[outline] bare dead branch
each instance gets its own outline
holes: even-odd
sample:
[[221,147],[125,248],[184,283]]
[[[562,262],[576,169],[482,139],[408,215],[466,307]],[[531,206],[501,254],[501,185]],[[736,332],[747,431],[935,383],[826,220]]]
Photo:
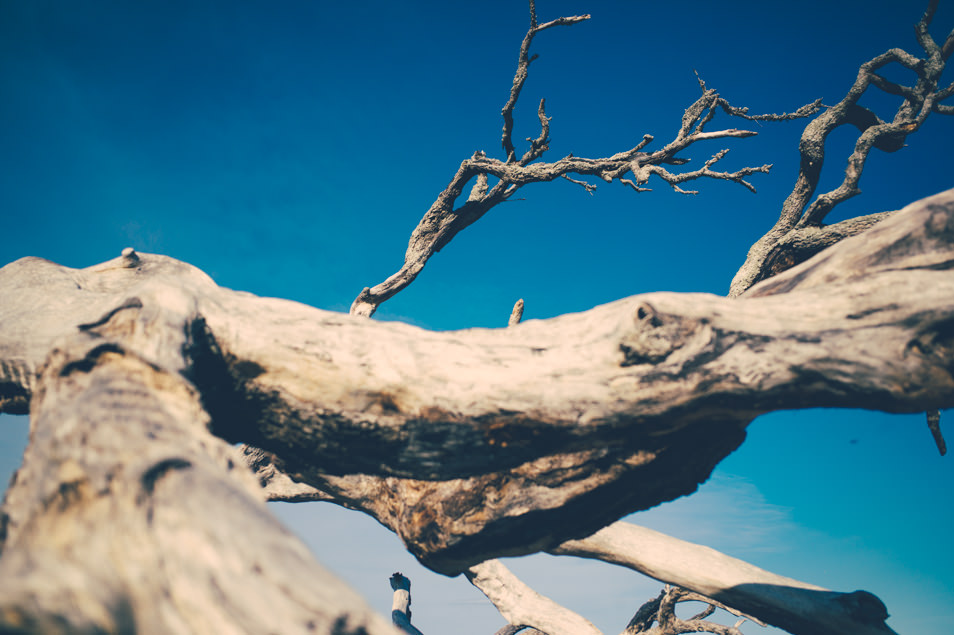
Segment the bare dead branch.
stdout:
[[[743,138],[757,135],[755,131],[734,128],[711,131],[705,129],[719,110],[731,116],[754,121],[780,121],[809,116],[818,110],[820,102],[804,105],[793,113],[750,115],[747,108],[735,108],[699,78],[702,95],[685,110],[676,138],[655,153],[643,151],[654,138],[648,134],[634,147],[607,157],[595,159],[575,157],[571,154],[555,162],[537,162],[549,146],[550,120],[545,113],[545,101],[541,100],[537,111],[541,131],[536,139],[528,139],[530,149],[517,161],[512,140],[514,108],[526,80],[530,62],[529,47],[535,34],[553,26],[572,24],[588,19],[589,15],[561,18],[536,26],[535,7],[531,4],[531,26],[521,45],[517,69],[509,99],[502,111],[504,120],[503,145],[506,156],[504,160],[490,158],[480,150],[461,163],[457,172],[429,209],[411,235],[402,267],[380,284],[364,289],[352,303],[351,314],[371,317],[379,305],[413,282],[430,258],[452,240],[456,234],[475,222],[496,205],[509,199],[519,188],[532,183],[546,182],[561,178],[583,187],[592,194],[597,186],[575,177],[594,176],[608,183],[617,181],[637,192],[651,191],[645,184],[654,174],[679,193],[696,194],[678,186],[688,181],[705,178],[734,182],[754,192],[756,188],[745,179],[750,174],[767,172],[772,166],[744,167],[735,171],[716,171],[711,167],[725,156],[726,150],[714,154],[700,169],[677,174],[663,167],[687,164],[688,159],[678,154],[698,142],[726,138]],[[458,208],[457,201],[467,184],[476,179],[467,200]],[[488,190],[487,176],[495,176],[500,181]]]
[[844,239],[864,232],[896,212],[890,211],[852,218],[835,224],[818,227],[807,227],[793,229],[780,239],[765,257],[764,269],[768,277],[789,269],[796,263],[803,262],[825,249]]
[[[566,175],[564,175],[561,177],[570,182],[580,186],[584,188],[586,192],[592,195],[598,187],[594,185],[582,180],[575,179]],[[620,179],[620,181],[624,183],[631,184],[631,182],[627,179]],[[640,191],[646,191],[645,189]]]
[[508,321],[508,326],[514,326],[517,324],[519,324],[522,319],[524,308],[524,299],[518,299],[513,308],[510,317]]
[[[719,635],[743,635],[739,627],[748,618],[744,617],[731,627],[705,620],[719,607],[739,616],[737,612],[710,598],[673,586],[667,585],[656,598],[649,600],[639,609],[621,635],[680,635],[684,633],[713,633]],[[679,603],[689,601],[701,602],[707,605],[706,609],[686,621],[676,616],[676,607]]]
[[[17,566],[9,554],[63,554],[43,559],[60,572],[63,558],[79,565],[69,589],[97,589],[89,574],[115,581],[118,597],[136,594],[136,614],[153,615],[161,590],[144,591],[141,577],[106,566],[103,553],[136,555],[139,541],[114,544],[104,526],[115,519],[97,504],[75,508],[83,520],[67,524],[69,536],[32,531],[39,519],[58,527],[61,509],[44,494],[77,482],[75,469],[49,471],[50,456],[73,457],[89,477],[90,502],[117,486],[115,505],[130,505],[122,534],[160,539],[162,557],[190,577],[208,565],[178,541],[183,500],[213,546],[229,535],[257,553],[271,553],[259,536],[290,548],[267,568],[274,580],[290,580],[303,553],[258,511],[259,485],[243,470],[236,470],[231,443],[246,442],[271,452],[282,471],[379,520],[400,534],[409,550],[434,570],[454,574],[486,559],[553,548],[626,515],[692,491],[743,438],[745,425],[761,413],[793,407],[862,406],[897,412],[951,407],[954,402],[949,331],[954,308],[953,190],[913,204],[860,236],[848,239],[734,300],[703,294],[646,294],[573,315],[496,330],[432,333],[406,325],[377,323],[223,289],[196,268],[162,256],[129,254],[81,271],[30,257],[0,268],[0,381],[17,409],[29,402],[35,442],[4,502],[4,556],[0,561],[0,599],[23,598],[24,588],[59,602],[38,583],[66,579],[44,568],[31,588],[9,572]],[[666,558],[658,576],[784,627],[806,609],[813,618],[800,621],[801,633],[888,634],[876,621],[884,607],[868,594],[843,594],[756,579],[749,567],[717,593],[703,586],[713,580],[674,580],[676,558]],[[215,582],[228,585],[233,607],[258,594],[262,573],[250,568]],[[165,473],[167,515],[149,525],[139,492]],[[203,595],[214,606],[224,588],[205,583]],[[224,516],[256,532],[222,531]],[[136,452],[112,455],[119,434]],[[316,570],[308,575],[316,590],[323,584]],[[249,505],[237,503],[239,479]],[[784,606],[773,618],[772,595]]]
[[[568,25],[584,21],[590,18],[590,15],[585,15],[559,18],[543,25],[538,25],[534,1],[530,0],[530,9],[531,25],[521,44],[518,59],[518,63],[509,98],[501,112],[504,122],[502,141],[502,146],[508,161],[515,161],[515,150],[512,140],[514,122],[513,117],[513,112],[528,75],[529,64],[537,57],[529,57],[530,46],[535,35],[540,32],[553,26]],[[541,100],[540,113],[543,109],[543,104]],[[541,123],[543,123],[543,118],[541,114]]]
[[[769,262],[778,247],[794,240],[792,234],[807,228],[822,228],[825,217],[838,205],[862,192],[858,184],[872,148],[892,153],[903,148],[907,136],[917,131],[932,112],[952,115],[954,108],[941,102],[954,94],[954,85],[938,90],[938,83],[954,45],[954,30],[942,47],[938,47],[927,30],[937,6],[937,0],[932,0],[915,29],[917,40],[925,55],[919,58],[901,49],[893,48],[861,65],[855,80],[845,97],[835,105],[828,108],[805,127],[799,146],[801,157],[799,174],[792,191],[783,204],[778,220],[772,228],[751,247],[745,261],[731,283],[729,296],[738,296],[759,281],[783,271],[777,258]],[[845,125],[852,125],[861,132],[848,159],[844,178],[839,186],[818,196],[809,204],[818,185],[825,157],[825,140],[834,130]],[[902,101],[891,121],[884,121],[871,111],[857,104],[860,99],[871,86],[887,93],[901,97]],[[910,87],[886,80],[877,71],[891,64],[898,64],[917,74],[917,82]],[[786,260],[787,266],[793,266],[805,260],[794,257]]]
[[512,624],[529,625],[549,635],[602,635],[601,631],[583,617],[531,589],[497,560],[490,560],[469,568],[465,573],[469,581],[484,593],[506,620]]
[[[894,632],[883,623],[888,614],[879,599],[867,592],[840,593],[774,574],[706,547],[677,539],[649,529],[618,521],[585,539],[565,541],[549,553],[597,559],[629,568],[656,579],[687,589],[668,596],[668,601],[696,600],[712,604],[760,624],[761,620],[797,635],[834,635],[846,633],[877,635],[889,635]],[[670,609],[649,604],[641,608],[630,622],[627,633],[648,633],[653,620]],[[699,629],[676,632],[732,632]],[[667,602],[667,594],[662,594],[655,602]]]
[[528,138],[527,141],[531,143],[530,148],[521,159],[519,163],[525,165],[538,158],[548,149],[549,137],[549,126],[550,118],[546,116],[545,109],[545,99],[541,99],[538,109],[538,116],[541,126],[541,132],[537,139]]
[[389,580],[391,588],[394,592],[392,602],[392,621],[393,625],[402,631],[411,635],[422,635],[424,634],[411,624],[411,598],[410,591],[411,583],[409,579],[400,572],[396,572],[391,575]]

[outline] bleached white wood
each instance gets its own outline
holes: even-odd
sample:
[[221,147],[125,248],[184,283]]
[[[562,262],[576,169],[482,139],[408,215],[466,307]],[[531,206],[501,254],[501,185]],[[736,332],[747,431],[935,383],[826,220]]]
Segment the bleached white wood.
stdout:
[[267,511],[261,487],[229,445],[209,432],[210,421],[200,394],[187,378],[193,371],[188,324],[194,319],[194,303],[170,290],[160,297],[140,293],[142,299],[50,343],[51,352],[40,368],[31,398],[31,441],[0,512],[0,631],[23,633],[324,633],[328,635],[392,634],[396,632],[356,594],[317,563],[306,547]]
[[867,592],[839,593],[824,588],[775,574],[707,547],[680,540],[644,527],[618,521],[584,539],[567,541],[552,550],[553,554],[592,558],[627,567],[659,580],[691,590],[786,630],[795,635],[837,635],[848,633],[859,635],[888,635],[894,632],[884,624],[888,612],[877,597]]
[[498,560],[490,560],[469,568],[465,574],[471,582],[486,595],[510,624],[531,626],[549,635],[602,635],[601,631],[586,619],[533,590],[517,578]]
[[[554,320],[525,322],[507,329],[433,333],[401,324],[383,324],[220,288],[196,268],[166,257],[132,253],[80,271],[37,259],[18,260],[0,271],[0,409],[33,412],[35,465],[22,470],[4,505],[3,572],[4,585],[34,569],[39,581],[51,575],[49,567],[84,534],[62,534],[56,497],[89,490],[104,507],[71,503],[64,508],[98,530],[106,518],[130,516],[122,535],[140,535],[143,509],[134,507],[145,474],[154,474],[157,493],[172,486],[165,504],[178,534],[198,515],[207,537],[176,542],[216,563],[227,553],[249,553],[229,542],[248,536],[246,514],[258,518],[248,489],[223,472],[234,455],[221,440],[246,442],[269,452],[279,470],[345,504],[369,512],[401,535],[410,550],[433,569],[453,574],[490,557],[538,551],[590,534],[621,516],[692,491],[741,440],[751,418],[771,410],[820,406],[866,407],[907,413],[954,406],[952,367],[954,308],[954,190],[914,203],[873,227],[732,300],[704,294],[646,294]],[[93,588],[104,595],[82,601],[84,619],[120,620],[125,580],[153,571],[158,552],[147,544],[142,557],[152,559],[127,578],[113,573],[91,586],[92,562],[61,568],[65,588]],[[43,606],[54,612],[69,593],[46,595],[41,584],[17,584],[10,610]],[[164,446],[148,432],[189,430]],[[188,580],[203,560],[179,558]],[[260,518],[263,537],[279,530]],[[41,440],[68,438],[45,449]],[[49,527],[48,533],[23,530],[28,526]],[[228,578],[244,589],[243,574]],[[276,537],[281,549],[298,550]]]

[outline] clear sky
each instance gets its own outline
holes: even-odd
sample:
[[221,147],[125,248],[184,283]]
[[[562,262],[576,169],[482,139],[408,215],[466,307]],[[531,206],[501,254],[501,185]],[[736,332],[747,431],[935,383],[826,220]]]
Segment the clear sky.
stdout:
[[[0,265],[30,254],[79,268],[118,256],[123,247],[170,255],[202,268],[224,286],[343,312],[362,288],[379,282],[399,267],[410,232],[463,159],[480,149],[500,158],[500,110],[507,97],[528,15],[520,0],[363,2],[317,1],[52,1],[0,2]],[[884,599],[899,633],[941,634],[954,618],[951,491],[954,457],[939,458],[922,416],[816,410],[765,416],[752,423],[746,444],[723,462],[699,493],[629,519],[721,549],[782,574],[843,591],[865,588]],[[606,156],[631,147],[648,132],[656,137],[655,149],[673,137],[685,108],[699,95],[693,69],[733,104],[761,112],[790,111],[819,97],[831,105],[844,95],[862,62],[894,46],[919,54],[912,30],[924,7],[915,1],[677,2],[538,0],[539,20],[591,12],[588,23],[548,30],[534,41],[535,61],[518,110],[515,140],[537,135],[536,103],[545,96],[551,121],[551,161],[565,155]],[[504,325],[516,298],[526,298],[526,318],[545,318],[643,292],[662,290],[725,293],[749,246],[772,224],[796,174],[801,123],[751,125],[759,137],[715,143],[687,153],[697,164],[726,146],[725,168],[775,163],[771,174],[752,176],[758,195],[726,182],[699,182],[695,198],[676,194],[660,182],[650,194],[602,183],[594,196],[567,182],[531,186],[457,237],[409,288],[381,307],[376,319],[400,319],[435,330]],[[397,539],[369,518],[328,505],[274,505],[323,561],[354,585],[384,614],[390,609],[389,573],[400,569],[414,582],[414,620],[425,633],[491,634],[503,621],[466,581],[431,575],[404,553]],[[933,116],[898,154],[875,153],[860,183],[865,193],[839,209],[837,218],[892,209],[953,186],[954,117]],[[574,559],[539,556],[509,562],[532,586],[579,611],[608,633],[619,632],[641,602],[656,594],[661,585],[624,569]],[[27,418],[1,416],[0,477],[14,470],[26,439]],[[838,183],[854,134],[840,129],[830,139],[824,188]],[[954,26],[953,3],[944,2],[934,22],[938,40]],[[890,118],[889,99],[863,101]],[[746,123],[716,118],[726,128]],[[775,632],[749,625],[745,633]]]

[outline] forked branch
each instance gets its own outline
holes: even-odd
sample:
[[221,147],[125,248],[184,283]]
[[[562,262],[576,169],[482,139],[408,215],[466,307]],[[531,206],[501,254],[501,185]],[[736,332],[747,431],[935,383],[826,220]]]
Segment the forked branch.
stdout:
[[[667,585],[656,598],[650,600],[640,607],[621,635],[679,635],[685,633],[713,633],[719,635],[743,635],[739,627],[748,619],[762,626],[766,625],[715,600],[681,588]],[[683,620],[676,615],[676,606],[682,602],[700,602],[706,605],[706,609],[687,620]],[[706,619],[714,613],[718,609],[722,609],[740,618],[733,626],[726,626]]]
[[[801,157],[799,173],[794,188],[783,204],[778,221],[764,236],[751,247],[746,260],[732,280],[729,296],[738,296],[756,283],[802,262],[838,240],[864,231],[885,217],[885,213],[859,217],[828,227],[822,223],[835,206],[861,193],[859,181],[872,148],[894,153],[904,147],[907,136],[917,131],[931,113],[954,114],[954,106],[942,103],[954,94],[954,83],[942,88],[938,84],[949,57],[954,50],[954,29],[949,33],[943,45],[937,45],[928,30],[938,4],[937,0],[932,0],[915,28],[916,39],[925,53],[921,59],[898,48],[893,48],[861,65],[854,83],[841,101],[827,109],[805,127],[799,146]],[[860,134],[848,159],[843,180],[836,188],[821,194],[809,205],[820,179],[825,156],[825,140],[835,129],[846,125],[857,127]],[[892,120],[887,122],[870,110],[857,103],[871,86],[903,99]],[[888,80],[878,71],[895,63],[914,73],[918,80],[908,87]]]
[[[728,150],[717,151],[700,169],[684,172],[671,172],[666,166],[680,166],[689,162],[680,153],[699,141],[756,136],[755,131],[732,128],[710,131],[705,129],[718,111],[747,120],[777,121],[810,116],[820,108],[820,100],[802,107],[793,113],[750,115],[747,109],[733,107],[713,89],[709,89],[699,80],[702,94],[684,113],[680,128],[675,138],[662,148],[653,152],[643,151],[654,139],[647,133],[633,148],[602,158],[586,158],[569,155],[555,162],[538,162],[549,147],[550,120],[545,111],[545,101],[541,99],[537,113],[541,128],[537,139],[528,138],[529,147],[518,161],[513,140],[513,113],[527,77],[530,63],[537,58],[528,53],[535,34],[552,27],[575,24],[589,19],[588,15],[565,17],[541,24],[537,23],[535,5],[530,2],[531,25],[521,45],[517,68],[509,98],[502,110],[504,122],[502,140],[505,160],[490,158],[481,150],[462,162],[457,172],[412,232],[402,268],[377,286],[363,289],[352,304],[351,314],[371,316],[379,305],[413,282],[431,256],[438,252],[460,232],[527,184],[564,179],[581,186],[591,193],[597,186],[578,177],[595,177],[607,183],[617,181],[639,192],[651,191],[647,184],[653,174],[679,193],[696,194],[696,190],[684,190],[680,185],[691,180],[710,178],[735,182],[754,192],[754,186],[745,179],[753,174],[769,172],[770,164],[727,171],[714,170],[715,164],[724,158]],[[473,180],[473,185],[466,200],[458,206],[458,199]],[[487,177],[493,177],[498,181],[490,188]]]

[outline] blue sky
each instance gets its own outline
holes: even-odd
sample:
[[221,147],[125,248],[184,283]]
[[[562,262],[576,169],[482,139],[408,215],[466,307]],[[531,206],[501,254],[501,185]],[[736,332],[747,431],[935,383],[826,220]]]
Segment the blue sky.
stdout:
[[[345,311],[361,288],[378,283],[399,267],[409,233],[462,160],[478,149],[499,157],[500,117],[528,21],[525,4],[516,0],[489,0],[481,3],[285,1],[45,2],[0,2],[0,200],[3,222],[0,265],[30,254],[80,268],[114,257],[126,246],[179,258],[205,270],[224,286]],[[780,573],[841,590],[867,589],[884,598],[898,632],[940,633],[954,616],[949,494],[954,468],[951,457],[938,457],[922,417],[815,410],[764,416],[751,425],[749,439],[696,494],[630,519],[714,546]],[[693,69],[732,103],[761,113],[792,110],[819,97],[831,105],[843,96],[862,62],[895,45],[917,54],[912,27],[923,9],[918,2],[636,2],[538,0],[539,19],[590,12],[590,22],[539,34],[529,80],[517,112],[516,140],[537,135],[536,102],[546,96],[553,143],[547,157],[609,155],[632,146],[648,132],[662,145],[675,133],[684,108],[699,95]],[[774,163],[772,174],[752,176],[758,195],[725,182],[700,182],[698,197],[681,196],[659,182],[652,193],[637,194],[618,184],[601,184],[594,197],[566,182],[530,186],[457,237],[409,288],[381,307],[377,319],[400,319],[433,329],[504,325],[516,298],[526,298],[526,318],[545,318],[643,292],[662,290],[725,293],[748,248],[772,223],[795,178],[801,122],[757,125],[755,138],[708,145],[687,153],[697,163],[726,146],[725,168]],[[430,575],[402,551],[398,540],[367,518],[326,505],[275,506],[326,563],[360,589],[381,612],[389,610],[388,574],[400,568],[414,581],[415,620],[425,632],[491,633],[501,620],[466,582]],[[837,217],[888,210],[951,186],[954,117],[935,117],[895,155],[874,154],[860,183],[865,193],[837,210]],[[606,632],[619,632],[639,603],[656,593],[660,584],[606,565],[540,556],[511,563],[529,583],[581,612]],[[13,470],[26,439],[26,418],[1,416],[0,469]],[[824,188],[838,183],[853,135],[842,129],[830,138]],[[937,39],[954,26],[954,7],[944,2],[934,22]],[[890,117],[889,99],[867,98],[863,103]],[[716,118],[727,128],[745,123]]]

